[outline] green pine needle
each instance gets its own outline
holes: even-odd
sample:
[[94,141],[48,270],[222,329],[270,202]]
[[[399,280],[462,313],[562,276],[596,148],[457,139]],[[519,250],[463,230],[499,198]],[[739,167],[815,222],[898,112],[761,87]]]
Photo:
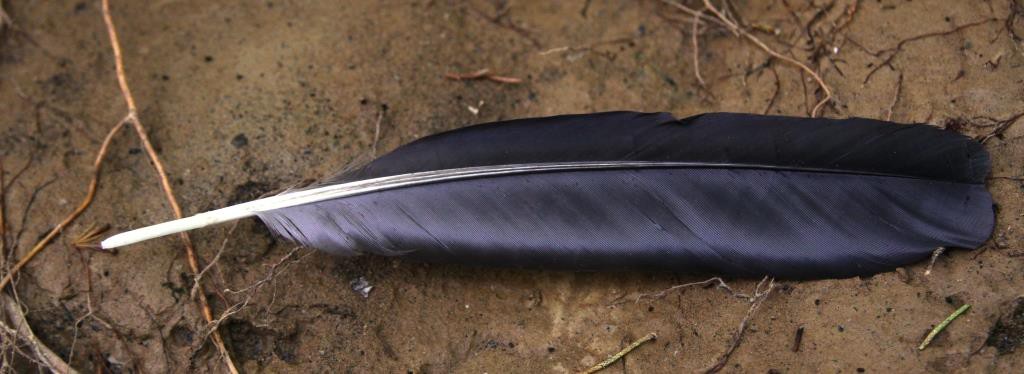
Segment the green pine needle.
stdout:
[[919,346],[919,350],[924,350],[938,334],[942,331],[954,320],[963,314],[972,307],[970,304],[965,304],[959,308],[938,325],[934,327]]

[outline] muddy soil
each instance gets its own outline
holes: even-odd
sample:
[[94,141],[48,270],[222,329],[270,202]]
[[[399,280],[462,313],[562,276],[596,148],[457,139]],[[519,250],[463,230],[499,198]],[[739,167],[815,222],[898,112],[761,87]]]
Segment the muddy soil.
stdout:
[[[713,110],[806,116],[822,93],[808,75],[718,27],[701,32],[698,60],[706,88],[695,79],[690,17],[657,1],[470,2],[444,1],[117,1],[112,5],[141,118],[162,157],[185,213],[197,213],[322,177],[374,153],[375,124],[382,113],[377,154],[428,134],[499,119],[609,110],[669,111],[681,117]],[[746,337],[725,368],[725,372],[1013,372],[1024,365],[1021,295],[1024,284],[1024,181],[1024,125],[1000,122],[1024,112],[1024,16],[1021,1],[831,0],[733,1],[732,12],[774,48],[815,68],[836,93],[824,116],[855,116],[928,123],[974,136],[999,132],[985,143],[995,162],[989,186],[999,206],[995,235],[981,250],[951,252],[939,258],[931,275],[923,275],[927,263],[865,278],[782,283],[754,317]],[[705,369],[724,351],[748,305],[714,288],[687,289],[659,299],[608,305],[621,298],[706,278],[707,274],[577,273],[429,265],[377,257],[338,259],[303,248],[286,259],[241,312],[226,319],[221,328],[234,359],[245,372],[523,372],[577,373],[652,331],[659,336],[609,368],[607,372],[677,373]],[[69,239],[91,224],[108,224],[117,232],[171,218],[153,170],[137,139],[127,130],[114,140],[94,205],[20,274],[15,289],[39,338],[82,371],[143,372],[226,372],[223,362],[205,338],[204,323],[190,294],[192,280],[178,239],[158,239],[112,255],[74,250]],[[14,25],[0,36],[0,150],[8,181],[22,165],[31,164],[7,192],[8,221],[20,254],[71,211],[85,194],[93,157],[104,135],[125,113],[98,1],[4,1]],[[216,266],[203,280],[216,314],[246,298],[243,290],[262,279],[294,246],[271,237],[258,221],[246,221],[195,231],[192,237],[205,264],[224,248]],[[444,80],[445,72],[469,72],[483,68],[524,80],[521,84]],[[974,305],[922,352],[916,348],[928,330],[965,302]],[[732,287],[749,293],[757,279],[728,279]],[[360,277],[374,287],[365,298],[351,288]],[[793,351],[796,330],[805,329],[799,351]]]

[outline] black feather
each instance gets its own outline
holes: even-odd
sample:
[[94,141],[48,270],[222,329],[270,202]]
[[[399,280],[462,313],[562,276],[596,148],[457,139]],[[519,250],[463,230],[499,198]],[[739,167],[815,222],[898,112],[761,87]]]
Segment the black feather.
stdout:
[[984,185],[990,162],[982,146],[968,138],[925,125],[902,125],[866,119],[831,120],[733,114],[709,114],[678,120],[669,115],[615,112],[518,120],[473,126],[428,137],[403,146],[357,170],[326,181],[326,185],[450,169],[527,164],[622,163],[622,167],[550,170],[439,181],[406,186],[258,213],[273,231],[292,240],[340,254],[371,253],[408,256],[417,260],[578,270],[633,269],[716,272],[724,275],[829,278],[877,273],[925,259],[937,246],[975,248],[989,238],[994,222],[991,198]]

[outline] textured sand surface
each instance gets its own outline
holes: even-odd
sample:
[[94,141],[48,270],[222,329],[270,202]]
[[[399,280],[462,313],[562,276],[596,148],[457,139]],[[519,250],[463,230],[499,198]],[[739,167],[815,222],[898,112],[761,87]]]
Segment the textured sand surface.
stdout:
[[[186,213],[198,213],[327,175],[372,153],[375,124],[382,110],[378,154],[430,133],[498,119],[622,109],[671,112],[681,117],[713,110],[807,116],[820,94],[807,75],[719,28],[701,34],[700,66],[709,88],[700,89],[694,76],[689,17],[655,1],[510,2],[507,8],[487,1],[113,1],[113,10],[141,117],[167,167]],[[577,373],[651,331],[659,335],[606,372],[677,373],[707,368],[725,349],[748,304],[714,288],[691,288],[659,299],[610,306],[615,300],[707,278],[694,274],[573,273],[426,265],[379,257],[340,259],[306,250],[221,327],[235,360],[247,372],[552,372]],[[782,283],[761,309],[725,372],[1012,372],[1024,365],[1024,348],[1013,349],[1024,337],[1024,309],[1013,311],[1023,287],[1024,122],[985,143],[995,163],[989,186],[999,206],[996,233],[981,251],[954,251],[939,259],[932,274],[924,277],[925,263],[868,278]],[[850,1],[740,1],[732,1],[736,12],[769,44],[818,70],[837,95],[824,116],[887,118],[902,122],[926,122],[974,136],[986,135],[1024,110],[1024,43],[1024,14],[1011,20],[1012,1],[862,0],[854,13]],[[84,194],[92,160],[105,132],[125,114],[98,1],[4,1],[17,29],[4,31],[0,41],[0,151],[8,177],[32,158],[29,170],[9,189],[8,214],[22,253],[71,210]],[[41,339],[85,373],[102,366],[121,372],[225,372],[222,362],[208,343],[193,351],[204,336],[204,323],[189,295],[192,280],[178,239],[153,240],[112,255],[76,252],[64,236],[30,264],[15,286]],[[114,141],[95,203],[68,231],[79,233],[90,223],[109,224],[118,232],[171,218],[148,159],[128,130]],[[217,266],[204,280],[216,314],[245,296],[231,292],[256,282],[293,247],[270,236],[259,221],[245,220],[228,236],[229,225],[195,231],[192,238],[205,262],[228,240]],[[444,72],[469,72],[482,68],[524,80],[520,85],[444,80]],[[975,306],[921,352],[916,348],[929,329],[965,302]],[[74,325],[87,312],[86,267],[91,275],[94,316]],[[349,284],[361,276],[374,287],[365,300]],[[750,293],[757,280],[728,280],[733,288]],[[800,352],[791,351],[797,327],[805,328]]]

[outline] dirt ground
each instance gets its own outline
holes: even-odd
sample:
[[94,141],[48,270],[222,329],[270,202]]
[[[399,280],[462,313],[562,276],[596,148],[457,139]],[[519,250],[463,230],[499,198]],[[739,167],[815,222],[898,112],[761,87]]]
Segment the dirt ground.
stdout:
[[[690,17],[659,1],[469,2],[445,1],[114,1],[112,6],[139,111],[187,214],[213,209],[326,175],[373,152],[376,120],[382,113],[377,154],[431,133],[498,119],[610,110],[669,111],[681,117],[713,110],[807,116],[822,93],[808,75],[717,26],[700,32],[699,64],[706,88],[695,77]],[[1024,111],[1024,4],[1010,0],[826,0],[732,1],[731,13],[775,49],[813,67],[836,93],[822,114],[829,117],[855,116],[928,123],[977,137],[997,133],[985,143],[995,162],[989,187],[999,205],[996,232],[982,250],[949,252],[926,277],[926,263],[867,278],[780,283],[756,315],[724,372],[1012,372],[1024,366],[1024,272],[1024,181],[1024,125],[1006,121]],[[220,327],[234,360],[244,372],[401,372],[416,373],[579,372],[650,332],[658,335],[606,372],[688,373],[708,367],[724,352],[749,305],[715,288],[690,288],[659,299],[614,304],[617,300],[707,278],[707,274],[577,273],[429,265],[378,257],[339,259],[301,248],[271,237],[259,222],[245,219],[232,233],[229,225],[195,231],[192,237],[205,264],[224,248],[213,270],[202,279],[217,316],[252,293],[255,297]],[[19,275],[15,290],[39,339],[83,372],[226,372],[223,362],[206,338],[206,324],[189,294],[193,283],[179,239],[165,237],[111,255],[77,250],[67,243],[91,224],[109,224],[115,233],[169,219],[171,214],[147,156],[132,131],[123,131],[113,142],[94,205]],[[73,209],[85,194],[94,156],[104,135],[125,113],[98,1],[4,1],[14,26],[0,35],[0,153],[8,182],[28,162],[28,170],[7,189],[8,226],[19,256]],[[444,80],[445,72],[468,72],[483,68],[524,80],[521,84]],[[916,349],[926,332],[965,302],[974,305],[923,351]],[[750,293],[757,279],[728,279],[733,288]],[[373,287],[366,299],[351,288],[361,276]],[[274,269],[276,274],[253,293],[244,291]],[[799,351],[793,352],[796,330],[805,329]]]

